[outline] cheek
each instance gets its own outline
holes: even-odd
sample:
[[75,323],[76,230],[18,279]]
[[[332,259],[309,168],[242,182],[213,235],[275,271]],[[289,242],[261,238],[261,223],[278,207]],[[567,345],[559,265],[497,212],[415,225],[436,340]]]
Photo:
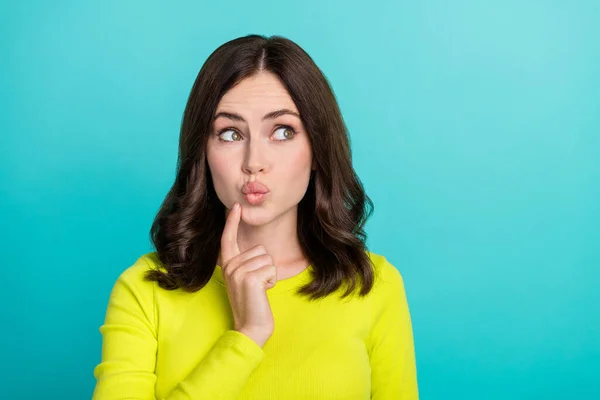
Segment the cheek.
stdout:
[[207,160],[209,168],[213,182],[216,191],[220,191],[220,189],[227,187],[227,182],[231,179],[230,175],[232,170],[230,164],[227,157],[223,154],[213,153],[209,151],[207,155]]
[[285,160],[285,164],[288,166],[286,175],[292,179],[287,179],[290,185],[294,186],[303,185],[307,185],[310,176],[312,160],[310,148],[306,148],[288,155]]

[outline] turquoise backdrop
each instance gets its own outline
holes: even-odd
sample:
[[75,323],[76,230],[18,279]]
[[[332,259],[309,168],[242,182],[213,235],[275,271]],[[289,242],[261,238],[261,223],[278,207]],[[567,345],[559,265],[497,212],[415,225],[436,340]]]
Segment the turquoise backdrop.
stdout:
[[246,33],[279,34],[295,40],[309,52],[331,81],[351,134],[355,166],[376,208],[367,228],[371,250],[386,255],[403,274],[413,318],[421,399],[600,399],[600,1],[503,0],[499,1],[438,0],[349,2],[345,1],[53,1],[1,2],[0,13],[0,261],[2,266],[1,397],[8,399],[89,399],[94,386],[93,369],[100,359],[102,321],[110,290],[119,273],[150,248],[147,229],[173,179],[180,121],[188,93],[202,63],[219,44]]

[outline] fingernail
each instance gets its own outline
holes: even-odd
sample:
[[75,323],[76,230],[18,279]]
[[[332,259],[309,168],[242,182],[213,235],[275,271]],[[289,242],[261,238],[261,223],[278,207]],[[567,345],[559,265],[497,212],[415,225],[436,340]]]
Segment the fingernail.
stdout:
[[240,203],[235,203],[232,210],[235,212],[238,211],[239,207],[240,207],[239,204]]

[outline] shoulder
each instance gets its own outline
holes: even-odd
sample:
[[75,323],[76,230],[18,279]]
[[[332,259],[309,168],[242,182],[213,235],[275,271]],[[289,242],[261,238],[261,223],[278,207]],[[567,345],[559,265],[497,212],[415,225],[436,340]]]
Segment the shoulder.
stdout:
[[374,281],[372,289],[369,295],[373,309],[384,309],[390,306],[390,304],[399,304],[406,301],[406,295],[403,278],[399,270],[384,256],[373,252],[368,252],[373,266],[374,272]]
[[105,325],[109,325],[112,323],[123,323],[124,320],[131,324],[134,319],[140,319],[146,322],[149,329],[155,334],[158,318],[155,304],[156,282],[145,279],[146,273],[152,269],[158,267],[156,254],[148,253],[139,257],[128,267],[120,273],[114,284],[111,292],[106,314]]
[[410,314],[402,276],[398,269],[388,261],[386,257],[372,253],[370,255],[375,271],[375,277],[374,284],[371,294],[371,319],[373,340],[377,340],[385,337],[386,333],[391,331],[400,329],[401,325],[405,327],[410,325]]
[[375,253],[369,251],[368,253],[374,269],[374,290],[381,291],[385,291],[404,290],[404,284],[402,276],[398,269],[390,262],[388,260],[385,256]]
[[124,294],[129,292],[137,297],[150,298],[154,296],[156,282],[146,280],[145,277],[148,271],[163,268],[162,264],[159,259],[157,253],[153,252],[144,254],[139,257],[128,267],[120,273],[115,283],[113,291],[113,295]]
[[156,252],[150,252],[142,255],[130,266],[120,273],[119,280],[127,281],[133,283],[137,281],[144,281],[144,277],[148,270],[153,270],[163,268],[162,264],[160,261]]

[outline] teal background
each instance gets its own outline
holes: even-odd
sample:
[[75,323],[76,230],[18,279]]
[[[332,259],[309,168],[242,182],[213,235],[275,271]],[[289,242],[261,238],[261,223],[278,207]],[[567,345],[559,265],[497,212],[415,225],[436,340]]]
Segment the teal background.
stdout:
[[600,1],[376,1],[356,3],[312,0],[300,2],[102,1],[42,1],[2,2],[0,8],[0,258],[2,266],[1,392],[6,399],[89,399],[94,386],[93,369],[100,359],[102,322],[110,290],[119,273],[150,248],[148,233],[152,218],[174,177],[178,131],[187,96],[201,64],[220,43],[248,33],[280,34],[295,40],[309,52],[331,81],[351,133],[355,165],[376,208],[367,228],[371,250],[386,255],[403,274],[413,319],[421,399],[600,399],[600,43]]

